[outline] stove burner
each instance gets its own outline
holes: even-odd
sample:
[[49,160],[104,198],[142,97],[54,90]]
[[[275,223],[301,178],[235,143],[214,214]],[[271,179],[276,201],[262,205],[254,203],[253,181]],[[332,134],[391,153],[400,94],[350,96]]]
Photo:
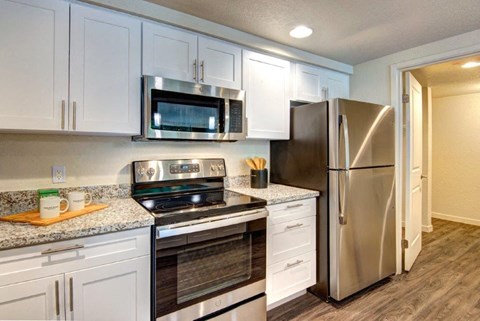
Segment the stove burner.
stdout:
[[166,212],[181,210],[188,209],[194,207],[194,203],[185,201],[174,201],[168,200],[170,201],[163,202],[154,206],[155,209],[159,211]]

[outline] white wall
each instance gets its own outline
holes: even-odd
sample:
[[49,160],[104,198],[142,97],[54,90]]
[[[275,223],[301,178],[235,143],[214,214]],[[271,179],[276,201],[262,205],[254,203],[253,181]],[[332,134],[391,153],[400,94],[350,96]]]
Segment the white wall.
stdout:
[[480,202],[478,201],[480,193],[480,168],[479,164],[480,154],[480,93],[473,94],[438,98],[433,98],[433,217],[436,217],[480,225]]
[[350,96],[352,99],[366,101],[381,104],[391,104],[390,89],[390,66],[394,64],[440,54],[452,51],[462,48],[466,48],[480,44],[480,29],[474,31],[420,46],[373,60],[354,66],[354,72],[350,79]]
[[[249,174],[249,170],[244,161],[245,157],[257,156],[269,159],[269,141],[246,141],[230,143],[204,142],[174,142],[170,141],[152,142],[132,142],[129,137],[106,137],[54,135],[0,134],[0,191],[7,191],[53,187],[65,187],[91,185],[130,183],[131,171],[131,162],[137,160],[207,157],[215,157],[226,158],[227,176],[245,175]],[[53,164],[66,166],[67,183],[51,184],[51,168]]]

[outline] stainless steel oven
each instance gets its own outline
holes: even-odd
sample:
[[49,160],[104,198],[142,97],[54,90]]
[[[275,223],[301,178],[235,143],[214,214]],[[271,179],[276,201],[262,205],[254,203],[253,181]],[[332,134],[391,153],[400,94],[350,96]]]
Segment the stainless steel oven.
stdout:
[[134,140],[152,140],[159,139],[182,140],[198,140],[231,141],[244,140],[246,136],[245,97],[245,91],[224,88],[151,76],[143,76],[142,135],[134,137]]
[[226,171],[223,159],[195,159],[191,160],[171,160],[134,162],[132,167],[134,172],[133,198],[155,216],[155,227],[152,234],[152,320],[161,321],[182,321],[205,320],[226,321],[245,320],[266,321],[265,279],[266,275],[266,201],[261,199],[229,191],[224,189],[223,181]]

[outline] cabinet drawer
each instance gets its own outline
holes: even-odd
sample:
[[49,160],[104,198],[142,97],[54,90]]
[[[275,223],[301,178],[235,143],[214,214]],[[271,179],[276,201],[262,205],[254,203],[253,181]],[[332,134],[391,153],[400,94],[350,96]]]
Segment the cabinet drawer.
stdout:
[[151,231],[149,227],[144,228],[75,239],[32,246],[2,251],[0,259],[0,286],[31,278],[37,278],[100,265],[150,254],[150,243]]
[[316,251],[312,251],[305,254],[271,265],[267,267],[267,304],[269,305],[307,288],[315,284],[316,280]]
[[317,199],[313,198],[268,206],[266,207],[269,212],[269,224],[277,224],[293,220],[294,219],[302,218],[316,215],[316,200]]
[[316,237],[315,232],[315,226],[316,216],[310,216],[310,217],[289,221],[281,224],[271,225],[267,226],[267,233],[268,237],[267,246],[267,264],[273,264],[304,253],[311,251],[315,249],[315,241]]

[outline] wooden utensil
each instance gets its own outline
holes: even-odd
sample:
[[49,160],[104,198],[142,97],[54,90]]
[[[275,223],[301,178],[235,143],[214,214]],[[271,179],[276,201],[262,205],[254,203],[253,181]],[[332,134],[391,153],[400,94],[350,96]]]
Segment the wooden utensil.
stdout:
[[246,161],[247,164],[251,169],[256,170],[257,168],[255,163],[251,158],[247,158]]
[[266,159],[262,158],[260,158],[260,169],[263,169],[261,170],[265,169],[266,165]]
[[255,156],[253,160],[256,166],[257,171],[258,170],[259,170],[263,169],[261,167],[261,163],[260,158],[256,157]]

